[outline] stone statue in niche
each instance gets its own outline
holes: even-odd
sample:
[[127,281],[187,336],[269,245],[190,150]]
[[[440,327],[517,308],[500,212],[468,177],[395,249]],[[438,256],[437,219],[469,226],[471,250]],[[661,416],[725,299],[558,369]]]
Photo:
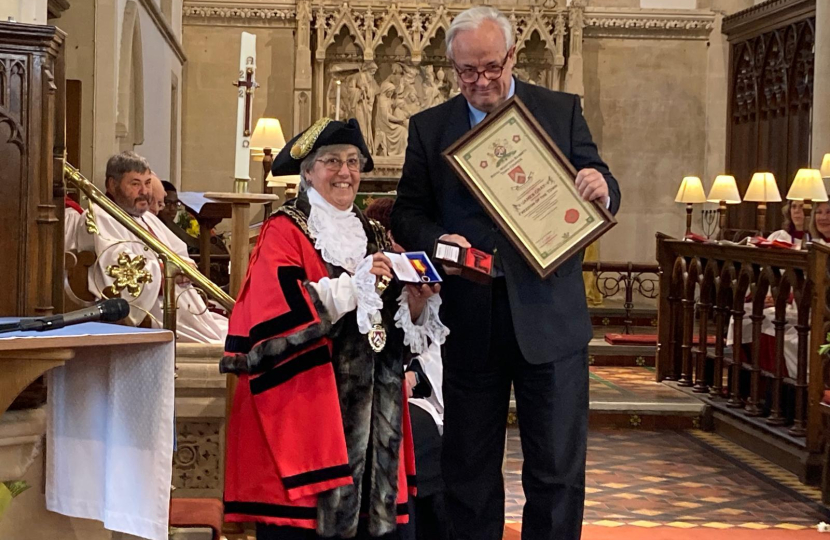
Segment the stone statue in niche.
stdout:
[[446,74],[443,68],[439,67],[435,72],[435,83],[441,97],[442,102],[447,100],[450,96],[451,85],[447,79]]
[[376,99],[380,90],[375,78],[378,68],[376,64],[370,61],[365,63],[358,73],[351,76],[354,87],[350,102],[350,115],[357,119],[369,148],[374,148],[374,138],[373,113]]
[[424,108],[429,108],[441,103],[446,100],[442,95],[436,80],[436,75],[433,66],[429,65],[424,67],[424,80],[423,84],[424,98]]
[[377,113],[375,127],[375,155],[384,157],[395,156],[402,156],[405,152],[408,136],[409,115],[405,108],[403,99],[398,94],[398,86],[393,80],[393,74],[380,85],[380,92],[377,99]]
[[359,73],[360,65],[353,63],[343,63],[331,66],[329,70],[329,79],[326,94],[328,116],[334,118],[338,118],[337,103],[337,80],[341,81],[340,90],[340,102],[339,119],[354,117],[355,113],[353,106],[357,92],[357,76]]
[[530,68],[526,67],[515,67],[514,72],[517,78],[522,81],[530,84],[537,85],[539,84],[537,79],[532,75]]
[[421,99],[417,92],[416,81],[418,73],[418,68],[408,65],[402,65],[402,77],[399,83],[398,88],[403,108],[406,112],[407,119],[427,107],[422,106]]

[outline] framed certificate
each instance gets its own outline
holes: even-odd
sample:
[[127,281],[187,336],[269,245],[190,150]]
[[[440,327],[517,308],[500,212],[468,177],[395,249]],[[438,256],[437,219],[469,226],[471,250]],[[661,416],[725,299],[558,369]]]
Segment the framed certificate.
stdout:
[[576,170],[539,124],[519,98],[514,95],[473,129],[442,153],[453,169],[528,262],[545,279],[563,262],[595,240],[616,224],[616,220],[600,201],[586,202],[580,196],[575,186]]

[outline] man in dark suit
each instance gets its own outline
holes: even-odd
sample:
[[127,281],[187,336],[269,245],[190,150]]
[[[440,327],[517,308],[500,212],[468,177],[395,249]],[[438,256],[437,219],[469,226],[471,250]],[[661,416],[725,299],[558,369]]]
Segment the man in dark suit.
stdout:
[[459,79],[461,95],[411,118],[406,156],[392,218],[395,238],[410,249],[430,251],[438,238],[496,253],[498,275],[491,285],[480,285],[449,274],[442,289],[444,312],[442,318],[451,329],[444,362],[445,421],[443,471],[448,497],[447,506],[456,537],[461,540],[501,540],[504,526],[504,484],[501,470],[511,383],[515,391],[524,458],[522,481],[527,502],[523,512],[522,539],[568,540],[579,539],[584,505],[588,407],[587,345],[592,335],[581,272],[581,254],[571,258],[545,281],[530,267],[442,158],[440,153],[513,94],[519,96],[552,139],[578,170],[576,185],[584,200],[599,200],[615,214],[621,201],[618,184],[600,157],[582,114],[579,97],[522,83],[511,76],[516,57],[510,21],[495,8],[477,7],[458,14],[447,34],[447,52]]

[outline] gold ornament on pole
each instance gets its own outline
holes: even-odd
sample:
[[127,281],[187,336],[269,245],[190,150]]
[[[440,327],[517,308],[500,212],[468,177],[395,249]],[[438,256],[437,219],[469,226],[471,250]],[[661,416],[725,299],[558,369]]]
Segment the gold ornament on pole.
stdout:
[[687,236],[691,234],[693,204],[706,203],[706,197],[700,177],[692,176],[688,176],[683,178],[682,182],[675,198],[675,202],[682,203],[686,203],[686,230],[685,235]]
[[768,172],[756,172],[753,176],[744,197],[744,201],[753,202],[758,202],[756,217],[757,228],[760,234],[764,233],[766,225],[766,203],[771,202],[781,202],[781,196],[773,174]]
[[715,202],[719,204],[719,228],[718,239],[723,240],[726,223],[726,204],[741,204],[741,199],[734,176],[728,175],[718,175],[715,180],[709,192],[707,199],[708,202]]

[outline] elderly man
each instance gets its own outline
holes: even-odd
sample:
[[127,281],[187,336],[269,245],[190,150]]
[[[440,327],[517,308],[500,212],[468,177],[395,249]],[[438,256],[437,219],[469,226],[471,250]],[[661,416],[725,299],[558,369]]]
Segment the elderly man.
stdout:
[[[92,293],[102,297],[107,293],[115,292],[131,302],[129,320],[131,324],[138,325],[148,316],[153,327],[160,327],[162,319],[162,295],[163,272],[161,263],[154,252],[147,250],[141,240],[98,206],[90,205],[99,233],[90,235],[85,228],[78,234],[82,250],[94,250],[97,256],[96,264],[90,269],[89,288]],[[166,245],[189,264],[196,267],[187,254],[186,246],[150,211],[153,201],[153,175],[147,161],[133,152],[125,152],[110,157],[106,169],[106,194],[139,225]],[[203,299],[186,280],[180,278],[176,287],[177,311],[177,338],[184,342],[223,342],[227,333],[227,319],[208,310]],[[141,257],[145,262],[143,267],[152,277],[151,281],[144,283],[140,290],[125,288],[119,291],[112,290],[115,280],[114,276],[130,267],[140,267]]]
[[510,21],[495,8],[474,7],[456,16],[446,36],[446,51],[459,80],[460,95],[410,118],[407,152],[391,221],[395,238],[410,249],[431,251],[438,238],[496,253],[497,276],[490,285],[480,285],[450,274],[444,284],[444,318],[450,330],[444,361],[444,398],[445,402],[443,472],[447,490],[448,511],[457,539],[501,540],[504,522],[504,489],[501,471],[511,383],[515,391],[524,457],[522,479],[526,500],[522,530],[522,539],[569,540],[580,538],[584,502],[588,407],[587,345],[592,334],[581,273],[581,255],[572,257],[547,279],[541,280],[443,160],[441,153],[512,95],[519,96],[578,172],[576,184],[583,199],[600,201],[615,213],[620,205],[619,186],[600,157],[584,120],[578,96],[555,92],[518,81],[512,75],[516,54]]

